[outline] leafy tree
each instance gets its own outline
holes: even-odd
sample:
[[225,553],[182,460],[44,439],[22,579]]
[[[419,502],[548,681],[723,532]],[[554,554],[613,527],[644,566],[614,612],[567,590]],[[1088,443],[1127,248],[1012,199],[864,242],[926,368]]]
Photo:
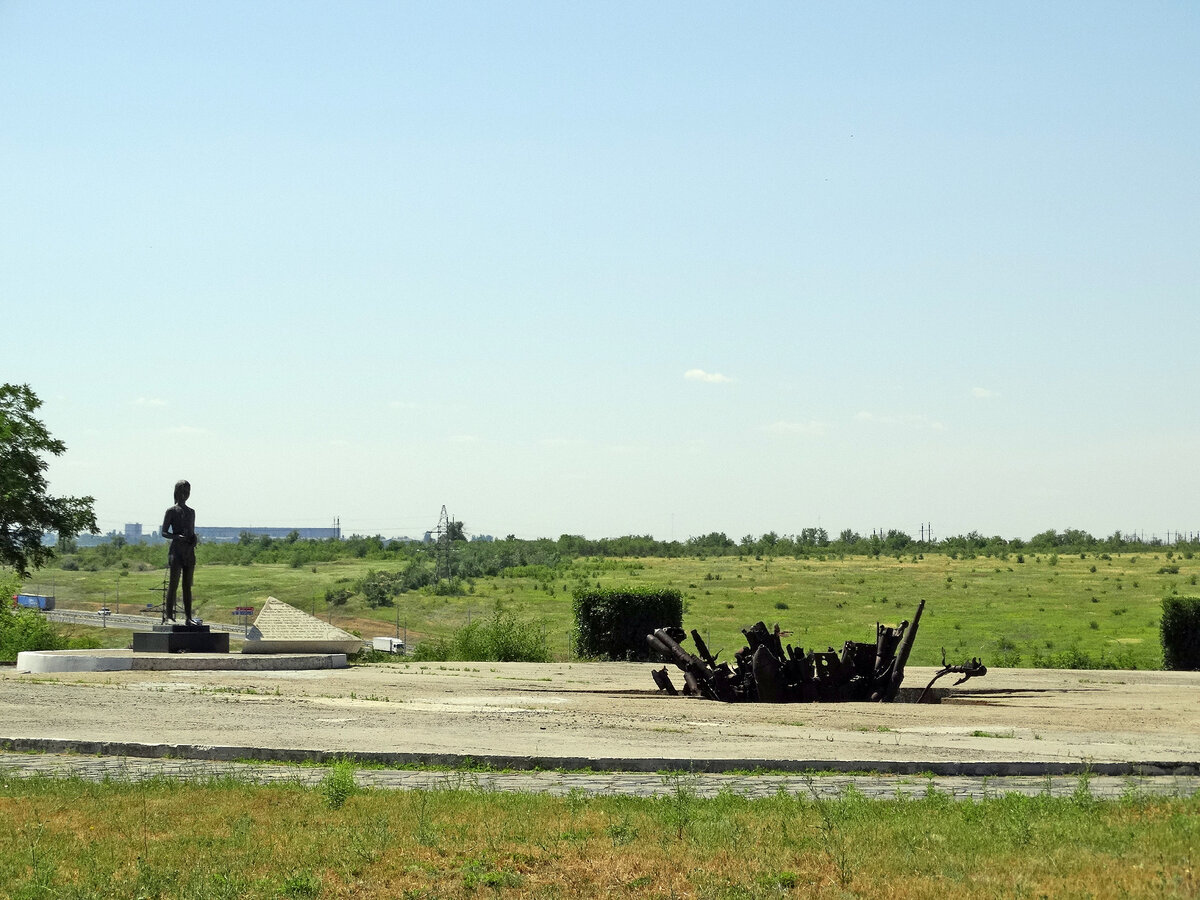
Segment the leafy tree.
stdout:
[[0,384],[0,564],[11,566],[23,579],[54,556],[53,549],[42,545],[43,532],[52,532],[71,537],[85,530],[93,534],[99,533],[94,514],[92,497],[53,497],[48,495],[44,473],[48,465],[43,454],[61,455],[67,449],[63,442],[52,438],[34,413],[42,404],[28,385]]
[[723,532],[711,532],[707,535],[689,537],[683,546],[684,552],[696,555],[721,555],[736,547],[736,543]]
[[[828,546],[829,540],[827,531],[821,527],[805,527],[797,537],[797,543],[807,547],[811,546],[822,547]],[[851,543],[859,538],[851,532],[845,531],[841,534],[843,543]]]
[[466,541],[464,530],[463,522],[459,521],[448,521],[447,537],[451,542],[460,541]]
[[326,590],[325,597],[326,603],[330,605],[345,605],[352,594],[349,590],[330,588]]
[[357,591],[363,594],[369,607],[374,608],[393,605],[393,598],[400,593],[405,586],[405,575],[401,572],[376,571],[372,569],[357,585]]

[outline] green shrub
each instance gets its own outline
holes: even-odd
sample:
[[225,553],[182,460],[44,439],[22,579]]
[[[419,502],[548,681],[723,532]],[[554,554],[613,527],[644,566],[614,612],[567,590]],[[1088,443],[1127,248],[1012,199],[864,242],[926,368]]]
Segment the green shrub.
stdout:
[[29,651],[64,649],[67,645],[65,640],[58,635],[51,624],[37,611],[22,608],[12,609],[6,604],[0,604],[0,662],[15,662],[18,652]]
[[356,782],[353,765],[349,760],[341,759],[330,765],[320,785],[326,804],[331,809],[340,809],[350,796],[358,792],[359,788]]
[[1011,668],[1018,667],[1021,662],[1021,654],[1015,642],[1006,636],[1001,636],[996,643],[995,655],[989,659],[989,664],[997,668]]
[[327,604],[340,606],[345,605],[352,594],[350,590],[329,588],[325,593],[325,600]]
[[520,619],[515,613],[498,604],[490,617],[476,620],[457,630],[451,637],[426,640],[416,645],[410,657],[416,661],[486,661],[509,662],[551,662],[542,623]]
[[652,658],[645,637],[658,628],[669,626],[682,627],[683,604],[680,591],[667,588],[615,588],[581,590],[574,594],[575,643],[577,652],[582,656],[622,660],[647,660]]
[[1160,626],[1165,670],[1200,670],[1200,597],[1169,597],[1163,599],[1163,613]]

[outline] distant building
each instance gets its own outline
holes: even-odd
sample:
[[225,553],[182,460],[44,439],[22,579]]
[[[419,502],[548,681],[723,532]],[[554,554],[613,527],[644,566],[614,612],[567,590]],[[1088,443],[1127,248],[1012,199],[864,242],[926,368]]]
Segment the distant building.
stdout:
[[[257,537],[267,536],[273,539],[284,539],[295,532],[300,540],[341,540],[340,524],[333,527],[321,528],[264,527],[247,526],[241,527],[207,526],[197,526],[195,530],[201,542],[220,543],[236,543],[243,533]],[[141,523],[126,523],[125,528],[125,538],[128,543],[148,542],[153,543],[162,542],[157,530],[148,536],[143,535]],[[100,543],[109,538],[101,538]]]
[[341,540],[340,526],[320,528],[268,527],[243,527],[197,526],[195,532],[202,542],[223,543],[233,543],[239,541],[243,533],[258,537],[265,536],[275,539],[285,539],[294,532],[300,540]]

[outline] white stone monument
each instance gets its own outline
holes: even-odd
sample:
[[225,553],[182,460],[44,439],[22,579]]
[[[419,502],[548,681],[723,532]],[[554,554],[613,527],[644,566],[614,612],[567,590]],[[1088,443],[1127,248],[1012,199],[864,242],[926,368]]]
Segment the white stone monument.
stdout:
[[363,648],[363,640],[287,604],[273,597],[269,597],[247,633],[242,652],[251,654],[278,653],[316,653],[354,653]]

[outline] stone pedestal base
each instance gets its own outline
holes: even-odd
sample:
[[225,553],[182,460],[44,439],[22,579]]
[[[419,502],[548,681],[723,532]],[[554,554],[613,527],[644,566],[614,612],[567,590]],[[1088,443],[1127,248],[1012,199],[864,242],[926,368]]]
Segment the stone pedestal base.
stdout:
[[211,632],[208,625],[175,625],[156,625],[151,632],[135,632],[133,636],[133,651],[138,652],[161,652],[229,653],[229,634],[225,632]]

